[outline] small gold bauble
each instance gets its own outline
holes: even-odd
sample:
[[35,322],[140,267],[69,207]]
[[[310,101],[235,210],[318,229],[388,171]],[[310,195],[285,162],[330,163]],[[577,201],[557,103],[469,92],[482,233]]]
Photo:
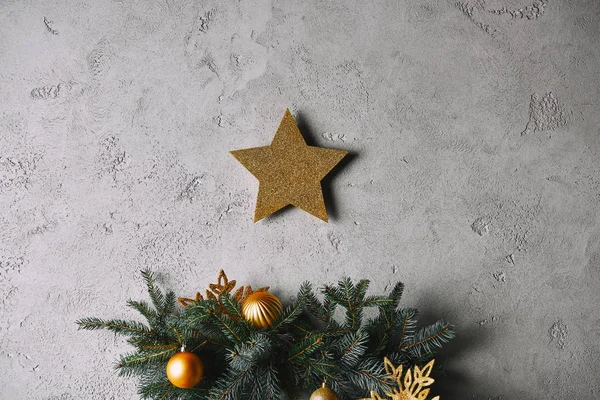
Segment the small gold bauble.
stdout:
[[169,380],[174,386],[181,388],[191,388],[197,385],[203,378],[204,368],[202,361],[197,355],[191,352],[181,351],[172,356],[169,360],[166,369],[166,373]]
[[335,392],[331,389],[326,387],[325,383],[323,383],[322,387],[313,392],[311,396],[310,395],[310,400],[339,400],[339,398]]
[[257,328],[264,328],[272,325],[277,318],[282,314],[282,305],[279,299],[274,295],[268,292],[255,292],[243,302],[242,310],[245,318]]

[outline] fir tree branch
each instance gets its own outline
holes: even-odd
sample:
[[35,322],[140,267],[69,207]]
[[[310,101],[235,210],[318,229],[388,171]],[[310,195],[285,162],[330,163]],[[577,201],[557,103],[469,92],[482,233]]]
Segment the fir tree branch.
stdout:
[[312,289],[312,285],[308,282],[304,282],[303,285],[307,288],[306,299],[306,303],[309,310],[315,317],[324,322],[328,322],[328,315],[326,309],[316,296]]
[[389,311],[394,312],[397,307],[400,301],[404,291],[404,284],[401,282],[397,282],[393,289],[392,290],[389,296],[389,298],[394,300],[394,302],[389,304]]
[[229,397],[228,395],[237,388],[235,387],[240,384],[242,379],[247,375],[251,368],[248,368],[238,373],[236,377],[230,374],[229,378],[233,377],[233,381],[230,383],[225,385],[225,387],[223,390],[219,389],[212,391],[213,395],[218,396],[218,400],[229,399],[235,400],[239,398],[234,396]]
[[297,324],[291,324],[292,327],[303,333],[308,334],[312,333],[313,332],[309,329],[311,328],[304,328]]
[[353,299],[354,303],[365,303],[361,300],[363,300],[365,296],[370,283],[370,281],[363,279],[364,280],[360,280],[356,286],[354,286],[353,290],[354,294]]
[[339,289],[329,286],[324,286],[323,291],[324,294],[333,302],[337,304],[342,304],[346,303],[346,299],[344,297],[338,290]]
[[171,347],[157,352],[150,352],[143,354],[135,353],[122,355],[117,365],[117,368],[121,368],[138,366],[150,361],[158,359],[164,359],[168,358],[167,355],[169,355],[169,357],[176,352],[178,348],[178,344],[173,344]]
[[127,306],[134,309],[144,316],[147,321],[152,328],[155,323],[157,317],[157,313],[151,309],[149,304],[143,301],[135,301],[131,299],[127,301]]
[[179,345],[183,345],[183,342],[181,336],[178,331],[174,326],[172,329],[172,330],[175,335],[176,338]]
[[352,300],[352,296],[354,289],[351,281],[348,277],[339,284],[343,287],[345,294],[345,306],[347,309],[346,317],[347,315],[347,321],[349,321],[348,327],[353,330],[357,323],[357,317]]
[[160,400],[164,400],[169,394],[173,388],[173,386],[169,387],[168,389],[160,399]]
[[363,301],[362,304],[365,307],[372,307],[376,306],[380,307],[389,306],[389,305],[394,303],[394,300],[386,297],[378,296],[370,296]]
[[345,348],[339,361],[348,365],[355,364],[364,353],[366,349],[366,345],[365,344],[368,339],[368,335],[362,332],[358,332],[357,334],[348,337],[346,338],[350,340],[349,344],[347,339],[345,342]]
[[292,355],[287,358],[288,361],[291,361],[299,357],[304,356],[308,356],[322,346],[323,338],[318,336],[315,340],[307,340],[291,348]]
[[[145,399],[150,398],[153,394],[155,392],[162,389],[163,390],[173,387],[171,383],[169,382],[163,382],[148,386],[144,387],[141,387],[138,393]],[[167,392],[168,394],[168,389]],[[164,398],[164,393],[163,396]]]
[[213,309],[216,308],[216,303],[212,300],[201,300],[199,301],[195,301],[185,308],[185,317],[191,326],[196,326],[205,322],[210,319],[213,314]]
[[352,396],[356,396],[357,392],[362,392],[363,396],[368,391],[367,388],[374,389],[378,391],[388,392],[390,388],[389,378],[384,369],[380,360],[369,359],[361,361],[363,362],[353,370],[350,370],[350,375],[354,378],[351,380],[356,387],[355,392],[351,393]]
[[119,334],[130,336],[141,334],[144,335],[149,335],[154,332],[143,324],[135,321],[117,320],[119,319],[111,320],[105,320],[93,317],[88,317],[76,321],[80,328],[86,330],[91,330],[106,329]]
[[424,352],[419,349],[423,349],[426,352],[431,352],[434,348],[438,348],[442,346],[442,344],[455,337],[451,326],[441,321],[439,321],[432,325],[421,329],[415,336],[415,341],[411,344],[403,347],[399,350],[405,352],[417,347],[417,354],[421,354]]
[[174,292],[170,291],[166,294],[163,305],[163,315],[165,316],[169,315],[174,312],[177,301],[177,298]]
[[277,330],[286,325],[292,322],[301,314],[304,307],[306,303],[309,289],[305,284],[303,284],[293,305],[287,308],[282,314],[275,322],[273,325],[273,330]]
[[329,325],[333,320],[333,316],[337,307],[337,304],[331,300],[332,299],[326,296],[323,302],[323,306],[326,312],[326,320],[325,320]]
[[416,322],[417,310],[413,309],[402,309],[398,315],[401,319],[400,334],[398,341],[398,348],[404,345],[408,338],[412,338],[414,329],[416,326]]
[[256,333],[246,342],[240,345],[236,345],[231,355],[231,367],[237,370],[243,370],[250,367],[253,367],[266,358],[272,355],[273,351],[273,344],[267,335],[262,333]]
[[226,293],[222,293],[219,297],[221,303],[230,314],[234,317],[243,321],[245,320],[242,311],[240,303],[233,298],[227,291]]
[[178,348],[178,346],[173,347],[173,344],[153,345],[150,344],[146,345],[138,345],[139,349],[144,350],[151,350],[168,349],[170,350]]
[[202,339],[206,342],[220,347],[225,348],[227,347],[227,343],[223,340],[222,336],[215,336],[205,332],[204,330],[194,330],[194,336]]
[[225,335],[227,335],[230,339],[234,340],[239,343],[243,343],[243,339],[241,337],[240,333],[235,331],[237,330],[234,327],[235,323],[228,316],[224,314],[219,316],[219,313],[211,313],[212,317],[219,322],[219,326]]
[[151,271],[146,269],[141,271],[142,276],[146,284],[149,295],[159,317],[164,316],[166,311],[164,307],[165,303],[165,298],[162,292],[155,284],[155,279],[154,275]]

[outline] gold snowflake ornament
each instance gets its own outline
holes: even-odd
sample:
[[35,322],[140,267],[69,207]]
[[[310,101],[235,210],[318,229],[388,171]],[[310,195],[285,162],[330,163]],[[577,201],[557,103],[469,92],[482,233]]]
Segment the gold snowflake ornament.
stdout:
[[[206,292],[206,298],[219,302],[220,295],[224,293],[231,293],[236,285],[236,281],[232,280],[230,281],[224,271],[220,270],[216,284],[209,284],[209,288]],[[232,296],[235,300],[241,303],[249,296],[255,292],[261,292],[268,291],[269,287],[263,287],[256,290],[253,290],[251,286],[241,286],[236,290]],[[205,299],[198,291],[194,298],[178,298],[179,303],[186,307],[191,303],[195,301],[201,301]]]
[[[359,400],[427,400],[430,390],[428,387],[434,383],[434,379],[429,376],[432,370],[434,363],[433,359],[422,369],[415,365],[413,372],[409,368],[403,376],[403,366],[401,365],[396,368],[387,358],[383,358],[386,372],[395,382],[397,387],[390,392],[386,393],[386,397],[382,397],[377,393],[371,390],[371,397]],[[430,400],[440,400],[439,395]]]

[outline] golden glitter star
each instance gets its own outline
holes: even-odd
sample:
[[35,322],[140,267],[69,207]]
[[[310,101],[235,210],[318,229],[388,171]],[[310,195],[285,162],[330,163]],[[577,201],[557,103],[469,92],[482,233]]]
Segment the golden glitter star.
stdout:
[[287,109],[270,146],[251,148],[230,152],[233,156],[259,180],[259,188],[254,218],[254,223],[288,205],[293,205],[327,222],[328,220],[320,182],[342,159],[348,153],[342,150],[321,148],[307,145],[299,130],[295,120]]

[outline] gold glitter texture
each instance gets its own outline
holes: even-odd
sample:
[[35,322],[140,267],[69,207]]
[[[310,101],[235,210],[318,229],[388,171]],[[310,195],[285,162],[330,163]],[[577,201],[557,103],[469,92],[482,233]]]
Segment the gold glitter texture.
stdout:
[[258,147],[234,151],[230,153],[259,180],[259,187],[254,218],[256,222],[288,205],[293,205],[327,222],[328,220],[320,182],[341,160],[348,153],[342,150],[321,148],[307,145],[298,128],[296,123],[289,110],[287,109],[270,146]]
[[[371,391],[371,397],[359,400],[388,400],[388,395],[390,400],[427,400],[430,390],[428,387],[434,383],[434,379],[429,376],[433,368],[434,360],[432,360],[421,369],[417,366],[414,367],[414,370],[408,369],[404,375],[402,365],[396,367],[385,357],[384,362],[386,372],[395,383],[396,387],[390,393],[386,393],[386,397],[382,397],[374,391]],[[440,400],[439,395],[430,400]]]
[[[229,280],[225,272],[221,268],[217,279],[217,283],[209,284],[209,289],[206,290],[206,299],[210,299],[220,303],[221,309],[227,312],[225,307],[221,303],[220,295],[224,293],[231,293],[236,285],[236,280]],[[232,296],[237,302],[241,304],[251,295],[258,292],[266,292],[270,289],[268,286],[253,290],[249,284],[248,286],[242,286],[236,289]],[[185,307],[196,301],[203,301],[204,297],[197,291],[195,298],[187,298],[179,297],[178,302]]]

